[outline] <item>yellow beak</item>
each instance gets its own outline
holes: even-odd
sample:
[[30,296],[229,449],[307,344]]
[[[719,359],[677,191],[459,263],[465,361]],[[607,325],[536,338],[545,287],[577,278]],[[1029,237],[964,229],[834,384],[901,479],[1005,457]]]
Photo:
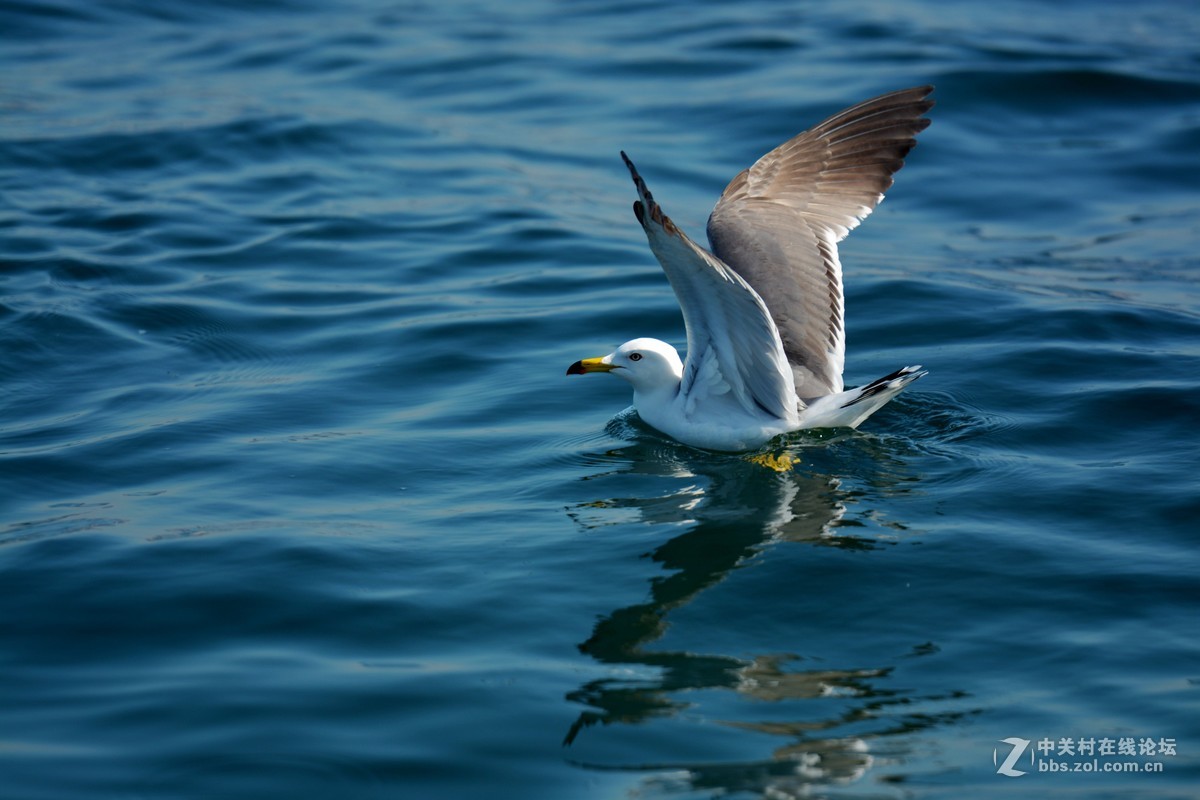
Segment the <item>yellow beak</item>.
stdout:
[[589,358],[574,362],[567,370],[566,375],[593,373],[594,372],[609,372],[616,368],[615,366],[610,363],[604,361],[602,356],[597,358]]

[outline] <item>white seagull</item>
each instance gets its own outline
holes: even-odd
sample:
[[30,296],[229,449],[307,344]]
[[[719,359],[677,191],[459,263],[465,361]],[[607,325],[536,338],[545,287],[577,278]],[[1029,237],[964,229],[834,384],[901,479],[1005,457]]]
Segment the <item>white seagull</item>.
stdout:
[[807,428],[855,427],[926,372],[918,366],[906,367],[856,389],[844,390],[842,378],[845,348],[842,272],[836,245],[878,205],[929,119],[922,117],[933,105],[930,85],[885,94],[843,110],[769,152],[728,184],[708,219],[707,231],[711,252],[697,245],[664,214],[628,157],[622,152],[640,198],[632,207],[681,305],[687,336],[687,361],[668,343],[652,338],[633,339],[606,356],[575,361],[566,373],[612,372],[633,384],[635,409],[646,423],[684,444],[723,452],[755,449],[779,434]]

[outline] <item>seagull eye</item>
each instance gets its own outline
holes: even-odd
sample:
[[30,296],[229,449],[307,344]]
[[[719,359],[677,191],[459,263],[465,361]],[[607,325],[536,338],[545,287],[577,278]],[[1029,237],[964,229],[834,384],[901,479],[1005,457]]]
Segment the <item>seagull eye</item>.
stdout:
[[630,361],[635,361],[633,362],[639,361],[643,358],[642,354],[634,352],[629,357]]

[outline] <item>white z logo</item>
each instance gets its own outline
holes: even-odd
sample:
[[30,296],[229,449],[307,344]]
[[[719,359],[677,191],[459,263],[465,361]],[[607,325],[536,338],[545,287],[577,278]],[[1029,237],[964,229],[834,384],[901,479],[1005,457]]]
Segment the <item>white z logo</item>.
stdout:
[[[1030,740],[1012,737],[1000,740],[1004,743],[1011,745],[1012,749],[1003,762],[997,766],[997,773],[1011,777],[1016,777],[1026,774],[1026,771],[1014,769],[1014,766],[1030,744]],[[993,756],[993,764],[997,763],[998,757],[998,749],[994,749]]]

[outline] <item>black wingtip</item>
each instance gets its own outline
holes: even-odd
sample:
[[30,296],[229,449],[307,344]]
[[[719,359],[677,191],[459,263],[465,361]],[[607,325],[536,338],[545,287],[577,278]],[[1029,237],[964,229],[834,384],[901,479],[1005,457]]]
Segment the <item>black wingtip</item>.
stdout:
[[902,388],[929,373],[919,365],[917,366],[907,366],[874,381],[862,387],[859,395],[843,405],[842,408],[847,408],[858,403],[867,398],[889,389]]
[[917,97],[921,99],[919,105],[921,114],[926,113],[936,105],[936,100],[928,96],[935,91],[935,86],[931,84],[926,84],[907,91],[915,93]]
[[640,195],[644,196],[648,199],[652,199],[648,190],[635,165],[623,149],[620,154],[623,161],[629,171],[634,183]]
[[620,154],[629,171],[640,199],[634,202],[633,206],[635,217],[644,227],[647,223],[647,219],[664,226],[671,233],[673,226],[669,219],[663,213],[628,155],[622,150]]
[[[914,119],[926,113],[936,105],[936,101],[928,96],[934,92],[935,88],[932,84],[927,84],[904,89],[896,90],[865,101],[846,111],[851,111],[863,106],[875,105],[881,108],[890,108],[894,109],[905,108],[915,111]],[[919,132],[923,127],[914,132]]]

